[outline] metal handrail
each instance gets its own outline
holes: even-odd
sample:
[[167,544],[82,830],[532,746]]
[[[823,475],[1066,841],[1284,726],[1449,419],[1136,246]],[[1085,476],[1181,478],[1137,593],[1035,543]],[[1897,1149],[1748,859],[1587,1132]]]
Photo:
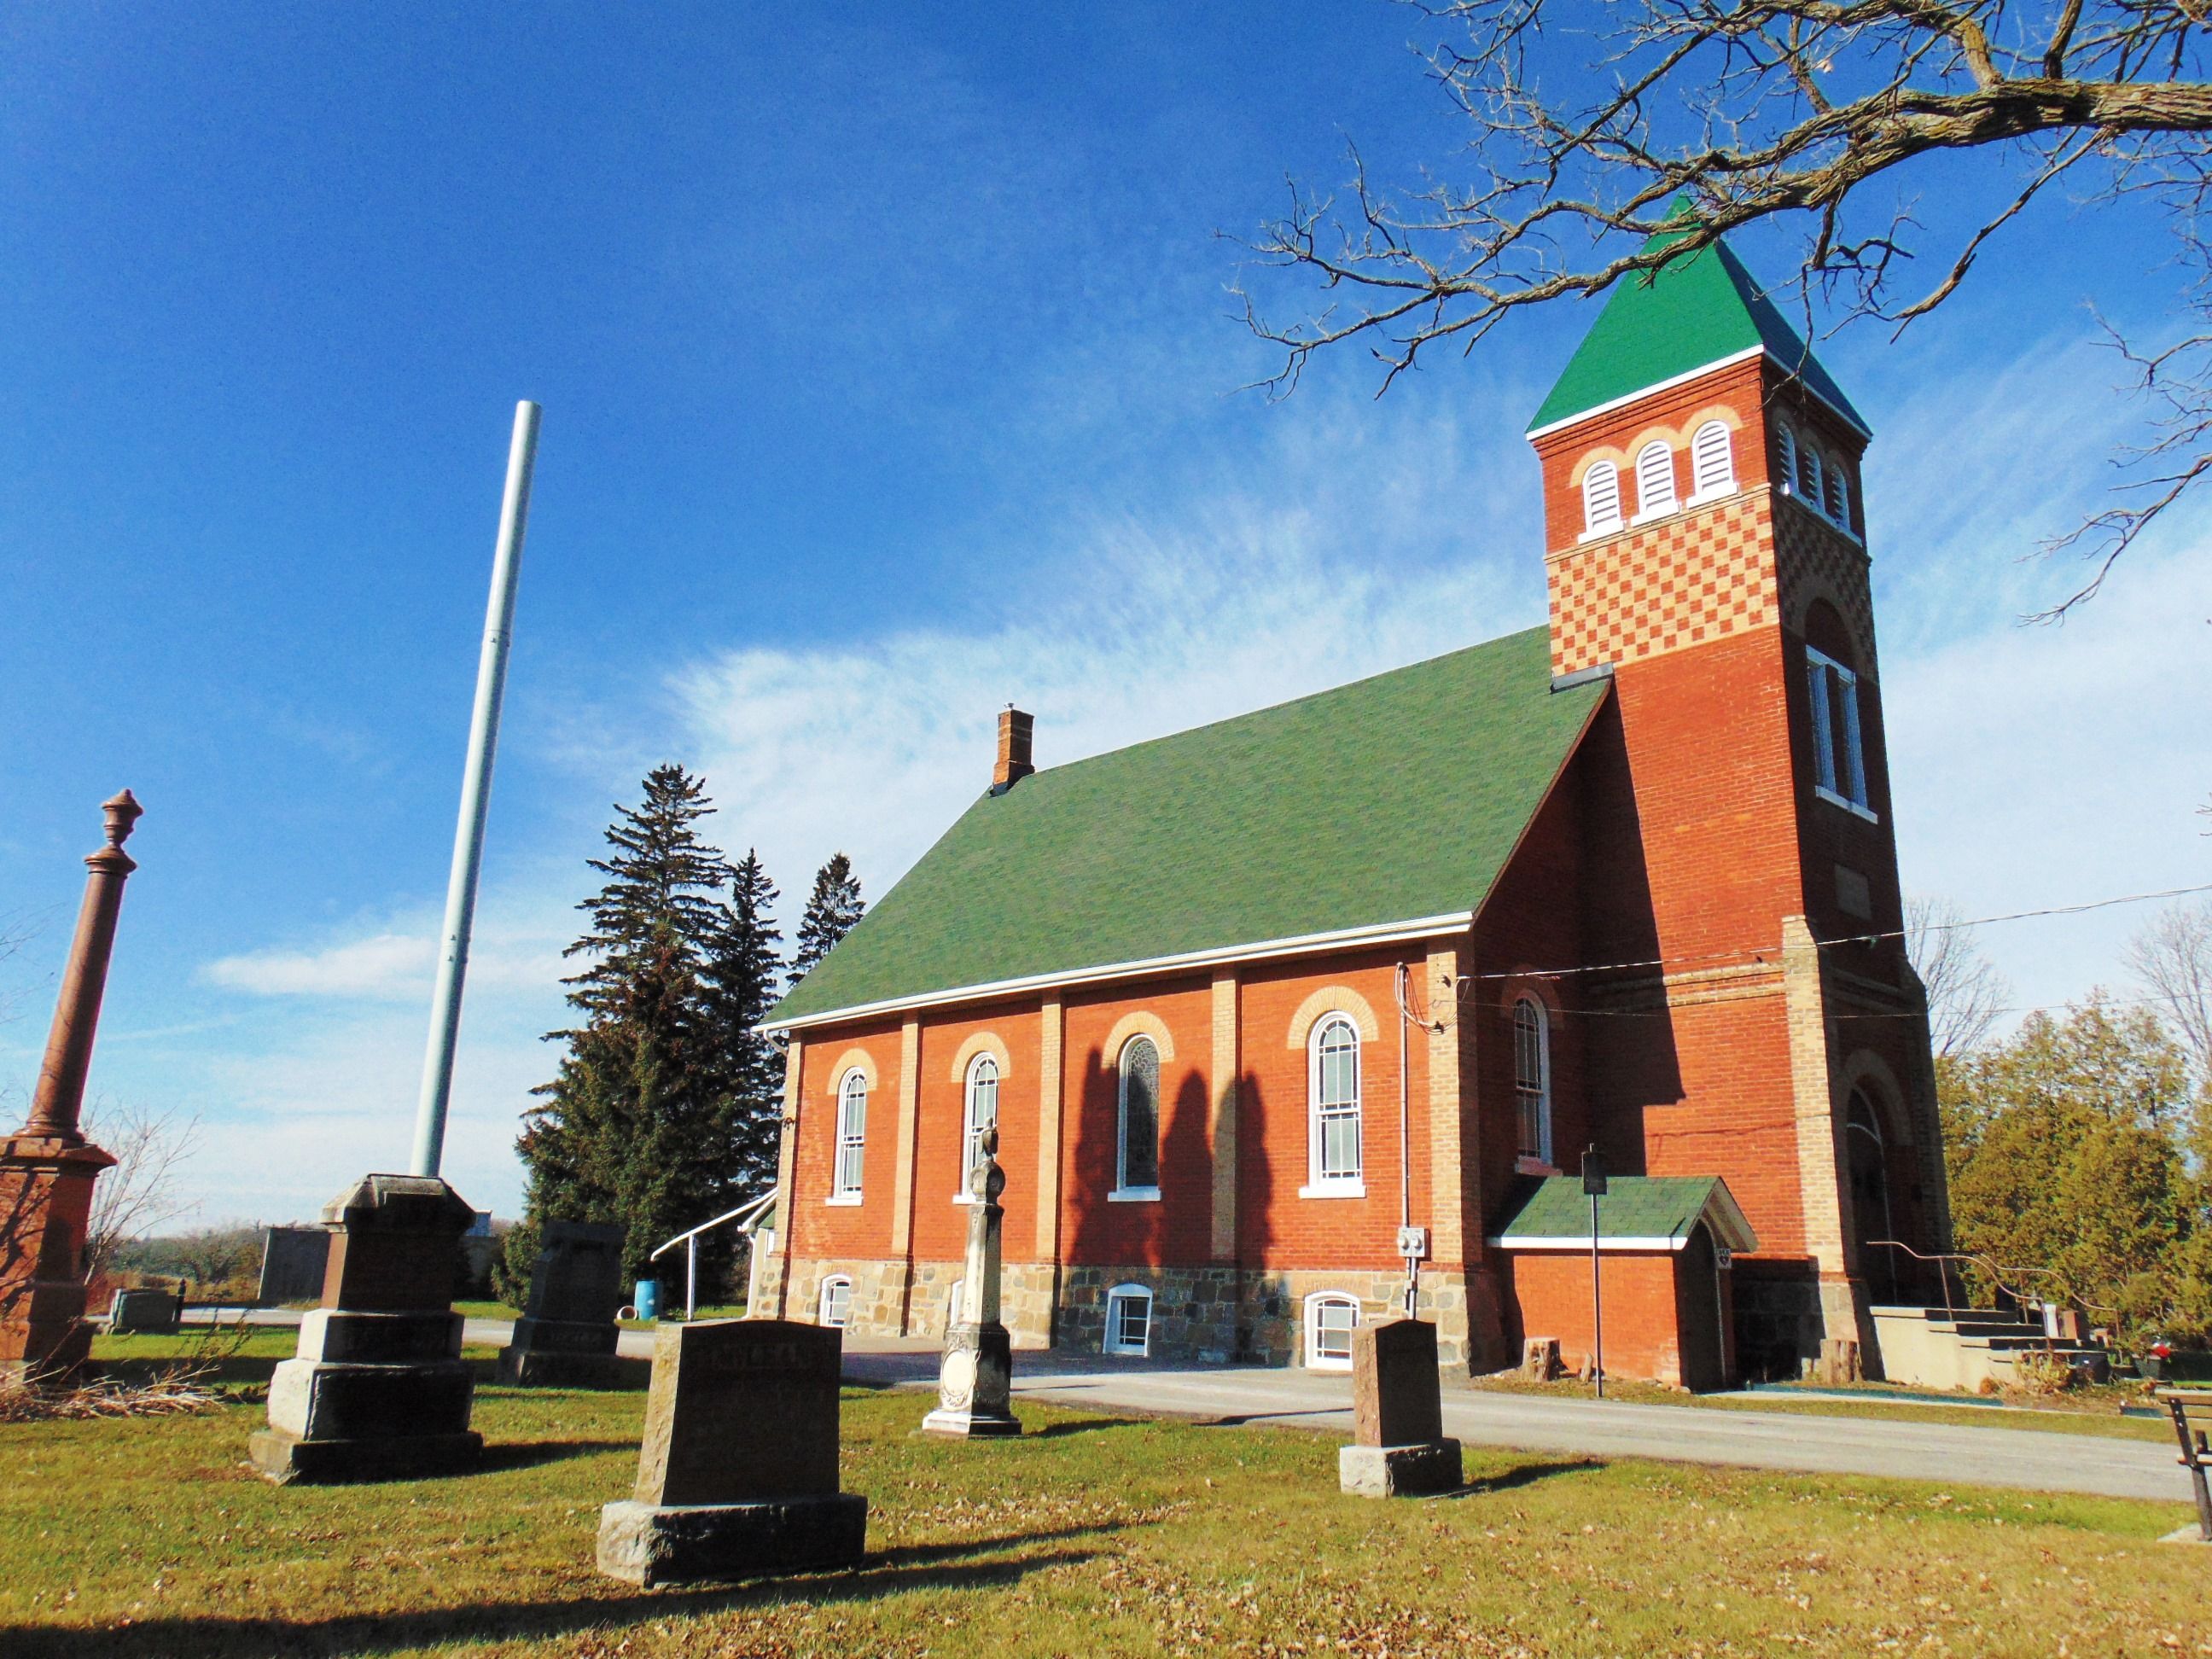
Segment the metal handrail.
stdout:
[[744,1204],[664,1242],[649,1254],[648,1261],[655,1261],[679,1243],[687,1246],[686,1322],[692,1321],[696,1310],[697,1239],[699,1236],[726,1223],[758,1213],[775,1200],[776,1194],[774,1188]]
[[[1898,1249],[1919,1261],[1937,1263],[1944,1293],[1947,1315],[1956,1316],[1950,1297],[1949,1271],[1942,1264],[1966,1261],[1982,1268],[1997,1287],[2019,1300],[2027,1299],[2021,1290],[2007,1281],[2008,1276],[2036,1276],[2064,1279],[2057,1270],[2028,1267],[2007,1267],[1978,1253],[1924,1253],[1900,1241],[1884,1239],[1865,1241],[1870,1246]],[[2117,1310],[2075,1296],[2084,1308],[2107,1316],[2117,1316]]]

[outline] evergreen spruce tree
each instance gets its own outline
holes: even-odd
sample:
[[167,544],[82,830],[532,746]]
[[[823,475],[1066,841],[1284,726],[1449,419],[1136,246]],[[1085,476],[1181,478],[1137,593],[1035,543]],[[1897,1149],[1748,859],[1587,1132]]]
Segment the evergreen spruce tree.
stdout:
[[847,854],[838,852],[818,872],[800,924],[790,970],[791,984],[795,986],[860,919],[866,908]]
[[[695,821],[713,810],[701,781],[672,763],[648,773],[638,808],[620,807],[605,836],[611,852],[589,866],[607,878],[602,890],[580,903],[592,925],[564,954],[590,959],[582,971],[567,980],[569,1003],[584,1018],[580,1027],[547,1034],[567,1046],[555,1080],[538,1090],[518,1146],[527,1175],[525,1220],[509,1234],[501,1289],[511,1297],[526,1285],[542,1222],[550,1219],[611,1222],[625,1227],[624,1268],[634,1276],[658,1276],[681,1295],[681,1263],[647,1261],[653,1245],[727,1207],[735,1182],[728,1147],[732,1112],[702,977],[722,927],[720,890],[733,873],[717,849],[699,840]],[[730,1249],[727,1239],[702,1240],[702,1287],[719,1283]]]
[[732,870],[729,900],[721,908],[703,972],[707,1024],[721,1066],[730,1112],[728,1133],[733,1184],[741,1195],[757,1194],[773,1183],[777,1173],[783,1084],[783,1044],[757,1029],[777,999],[784,966],[778,949],[782,937],[771,915],[779,893],[752,850]]

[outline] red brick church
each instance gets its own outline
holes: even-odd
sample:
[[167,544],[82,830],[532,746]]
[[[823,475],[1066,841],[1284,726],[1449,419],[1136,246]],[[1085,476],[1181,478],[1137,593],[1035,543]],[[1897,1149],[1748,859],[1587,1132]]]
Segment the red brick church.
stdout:
[[1543,477],[1549,624],[1294,702],[1054,769],[1033,767],[1030,715],[1006,712],[992,786],[771,1016],[790,1045],[776,1231],[761,1261],[762,1310],[878,1334],[939,1334],[962,1259],[963,1172],[981,1127],[996,1123],[1006,1172],[1006,1317],[1018,1345],[1168,1358],[1348,1365],[1351,1328],[1401,1305],[1407,1250],[1418,1252],[1418,1301],[1453,1366],[1482,1371],[1515,1364],[1525,1338],[1555,1337],[1573,1364],[1591,1344],[1589,1210],[1574,1172],[1593,1143],[1613,1172],[1600,1218],[1607,1369],[1697,1386],[1796,1370],[1826,1336],[1869,1337],[1869,1309],[1912,1290],[1910,1255],[1942,1249],[1948,1222],[1923,992],[1905,958],[1859,476],[1869,427],[1731,252],[1719,246],[1614,294],[1530,426]]

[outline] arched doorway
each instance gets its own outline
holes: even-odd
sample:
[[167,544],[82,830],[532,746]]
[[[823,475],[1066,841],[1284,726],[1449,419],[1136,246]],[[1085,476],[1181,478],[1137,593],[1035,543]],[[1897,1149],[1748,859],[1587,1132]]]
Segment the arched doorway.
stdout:
[[1845,1134],[1853,1228],[1860,1268],[1870,1291],[1886,1304],[1897,1301],[1902,1279],[1899,1249],[1875,1245],[1875,1241],[1896,1241],[1888,1173],[1888,1152],[1879,1111],[1864,1085],[1852,1089],[1848,1103]]

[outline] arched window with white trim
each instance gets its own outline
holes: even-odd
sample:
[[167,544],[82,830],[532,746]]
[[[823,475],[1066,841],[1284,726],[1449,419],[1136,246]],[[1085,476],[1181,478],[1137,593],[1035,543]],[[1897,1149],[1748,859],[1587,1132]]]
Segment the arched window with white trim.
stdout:
[[1810,444],[1800,443],[1797,449],[1797,475],[1798,494],[1802,501],[1816,512],[1823,511],[1823,471],[1820,455]]
[[1775,428],[1778,461],[1775,474],[1782,495],[1795,494],[1797,451],[1794,432],[1788,424],[1778,422]]
[[825,1279],[821,1284],[818,1302],[818,1322],[824,1326],[842,1328],[848,1322],[853,1281],[848,1275],[837,1274]]
[[855,1200],[862,1195],[866,1115],[869,1089],[866,1073],[856,1066],[848,1072],[840,1084],[832,1197]]
[[1352,1334],[1359,1323],[1359,1306],[1355,1297],[1340,1292],[1316,1292],[1304,1299],[1304,1362],[1309,1370],[1348,1371],[1353,1368]]
[[968,1173],[974,1170],[981,1158],[981,1141],[985,1131],[996,1124],[998,1119],[1000,1071],[996,1059],[988,1053],[979,1054],[971,1060],[966,1076],[962,1193],[965,1195]]
[[1147,1036],[1136,1036],[1124,1044],[1119,1060],[1116,1185],[1114,1196],[1122,1199],[1157,1198],[1159,1194],[1160,1058],[1158,1045]]
[[1582,489],[1585,516],[1585,538],[1610,533],[1621,528],[1622,520],[1620,469],[1612,460],[1600,460],[1590,463],[1583,476]]
[[1316,1022],[1309,1038],[1310,1081],[1310,1181],[1303,1196],[1363,1195],[1361,1054],[1359,1032],[1351,1017],[1334,1012]]
[[1647,520],[1674,512],[1678,508],[1673,452],[1664,441],[1655,441],[1645,446],[1637,457],[1638,519]]
[[1135,1284],[1123,1284],[1109,1291],[1103,1348],[1109,1353],[1137,1356],[1148,1356],[1153,1294],[1148,1287]]
[[1692,437],[1692,458],[1694,501],[1705,501],[1733,493],[1736,488],[1733,464],[1732,436],[1726,422],[1717,419],[1702,424]]
[[1513,1014],[1515,1072],[1520,1156],[1550,1166],[1553,1161],[1552,1083],[1548,1015],[1544,1005],[1532,995],[1517,1000]]

